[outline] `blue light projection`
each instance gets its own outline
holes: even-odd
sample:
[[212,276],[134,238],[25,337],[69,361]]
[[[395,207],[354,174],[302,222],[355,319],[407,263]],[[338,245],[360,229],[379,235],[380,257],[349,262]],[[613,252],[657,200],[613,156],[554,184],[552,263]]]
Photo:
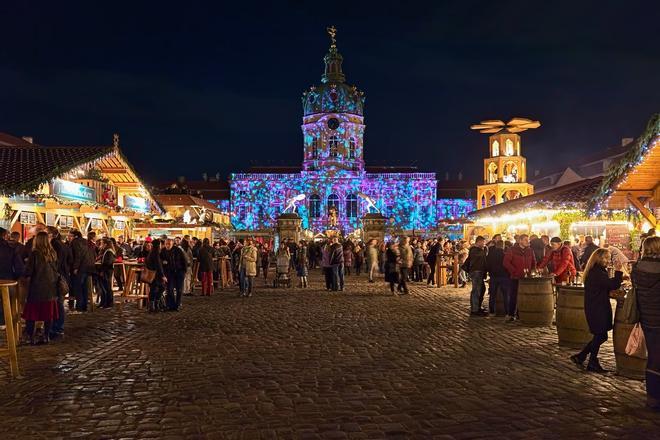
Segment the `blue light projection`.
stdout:
[[[435,204],[436,181],[434,173],[370,173],[341,170],[330,172],[324,170],[292,174],[265,174],[259,173],[235,174],[231,176],[231,189],[232,222],[237,230],[255,230],[273,228],[277,218],[285,208],[288,199],[301,193],[306,195],[305,202],[298,205],[298,213],[303,219],[303,228],[321,232],[327,229],[328,221],[328,199],[333,195],[339,199],[337,206],[339,228],[348,234],[361,226],[361,219],[367,212],[368,203],[356,194],[364,193],[376,201],[376,207],[388,218],[393,218],[397,228],[404,230],[422,230],[435,228],[437,222]],[[316,195],[320,201],[319,217],[313,217],[309,208],[310,201],[315,199]],[[348,205],[357,201],[357,212]]]
[[303,116],[302,126],[303,138],[303,159],[301,171],[296,173],[237,173],[230,176],[231,199],[229,212],[235,229],[248,231],[270,229],[276,227],[276,220],[286,207],[289,199],[300,194],[305,194],[305,200],[297,206],[303,221],[302,227],[317,233],[328,229],[329,198],[338,211],[338,226],[345,234],[361,227],[361,218],[367,213],[368,202],[357,194],[362,193],[375,201],[376,206],[398,231],[425,231],[436,230],[439,219],[448,220],[457,219],[474,210],[475,202],[468,200],[443,199],[437,202],[435,173],[370,173],[365,171],[363,142],[364,130],[364,94],[355,87],[346,83],[342,67],[343,58],[338,52],[334,41],[325,59],[325,70],[320,84],[309,88],[302,96]]

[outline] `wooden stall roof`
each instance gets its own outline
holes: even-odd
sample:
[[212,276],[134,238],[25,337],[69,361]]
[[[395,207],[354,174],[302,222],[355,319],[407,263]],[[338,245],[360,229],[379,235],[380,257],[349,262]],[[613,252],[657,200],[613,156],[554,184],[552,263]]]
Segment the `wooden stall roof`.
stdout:
[[166,211],[168,206],[187,207],[197,207],[204,208],[218,214],[222,214],[218,207],[206,200],[194,196],[183,194],[160,194],[155,196],[156,199]]
[[42,185],[56,178],[64,177],[78,167],[94,162],[100,173],[113,184],[130,193],[135,190],[135,196],[142,196],[144,191],[153,202],[156,210],[162,212],[161,208],[143,184],[117,145],[89,146],[44,146],[30,143],[2,142],[0,146],[0,193],[7,195],[37,192]]
[[637,138],[629,151],[621,159],[618,163],[612,165],[601,184],[588,204],[589,211],[593,212],[602,209],[622,209],[634,206],[653,224],[655,224],[655,218],[645,206],[647,201],[657,195],[660,184],[660,114],[655,114],[649,121],[643,134]]
[[511,213],[528,209],[538,208],[553,209],[569,208],[576,209],[585,209],[586,203],[593,195],[603,180],[603,176],[594,178],[582,180],[551,189],[546,191],[511,200],[472,212],[468,216],[472,218],[491,217]]

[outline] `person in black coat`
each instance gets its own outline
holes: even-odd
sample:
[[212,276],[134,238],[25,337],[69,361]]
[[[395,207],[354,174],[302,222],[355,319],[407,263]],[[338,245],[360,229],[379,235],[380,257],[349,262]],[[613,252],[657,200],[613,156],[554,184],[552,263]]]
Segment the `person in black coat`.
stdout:
[[633,268],[631,276],[635,290],[641,326],[644,333],[648,356],[646,374],[647,407],[660,412],[660,237],[647,237],[644,241],[642,247],[642,257]]
[[187,259],[182,248],[174,245],[174,239],[167,239],[165,242],[165,247],[161,252],[161,256],[166,276],[168,280],[167,287],[167,305],[169,310],[177,311],[179,309],[183,292],[183,287],[188,265]]
[[198,252],[199,269],[198,270],[202,284],[202,296],[210,296],[213,292],[214,288],[213,283],[213,276],[214,264],[213,257],[214,251],[211,246],[208,238],[204,238],[202,243],[203,243]]
[[389,282],[391,293],[395,295],[395,285],[398,284],[399,278],[399,273],[400,259],[399,257],[398,246],[393,242],[389,244],[385,253],[385,262],[384,266],[385,270],[385,281]]
[[610,278],[606,268],[611,259],[610,250],[599,248],[592,253],[585,267],[584,278],[584,306],[586,318],[590,331],[593,335],[593,339],[585,346],[581,352],[569,358],[581,368],[587,356],[590,354],[587,371],[602,373],[608,372],[600,366],[598,359],[599,347],[608,339],[607,332],[613,328],[612,321],[612,311],[610,301],[610,292],[619,288],[623,280],[622,265],[620,261],[615,262],[615,278]]
[[101,293],[100,308],[112,308],[114,301],[112,287],[112,278],[114,271],[114,264],[116,260],[116,253],[112,241],[106,237],[101,240],[100,255],[101,255],[100,264],[98,268],[99,283],[101,287]]
[[599,248],[593,241],[593,237],[589,236],[585,236],[585,247],[581,257],[580,257],[579,261],[582,268],[585,268],[588,261],[593,252]]
[[159,311],[157,305],[167,283],[167,279],[164,272],[160,254],[160,247],[161,243],[159,239],[152,240],[152,249],[146,259],[146,269],[156,272],[153,280],[150,284],[149,297],[149,312],[155,312]]
[[[71,286],[71,279],[70,275],[73,262],[73,256],[71,248],[68,244],[63,242],[59,230],[53,226],[48,226],[47,230],[51,239],[51,244],[57,255],[57,263],[59,275],[65,280],[68,286]],[[59,317],[52,322],[50,338],[53,339],[63,336],[64,332],[65,309],[64,304],[64,298],[58,295],[58,309]]]
[[[8,231],[3,228],[0,228],[0,279],[7,280],[16,280],[23,274],[24,268],[24,263],[19,252],[20,249],[11,245],[7,240]],[[5,325],[3,307],[1,297],[0,300],[0,325]]]
[[430,272],[427,281],[427,285],[435,285],[435,274],[438,256],[442,249],[442,243],[441,239],[436,239],[430,247],[427,259],[430,268]]
[[489,298],[489,312],[493,315],[496,311],[496,301],[498,288],[500,289],[504,300],[505,310],[508,310],[507,304],[508,300],[508,291],[510,284],[510,277],[508,272],[504,267],[503,263],[504,257],[504,242],[500,240],[494,242],[490,248],[486,257],[486,266],[489,277],[489,284],[488,288]]
[[[89,288],[91,284],[88,279],[94,270],[95,255],[88,245],[87,240],[83,238],[80,231],[71,229],[68,237],[72,253],[71,278],[71,293],[70,298],[75,298],[75,307],[77,311],[86,312],[89,295]],[[73,300],[69,300],[69,308],[73,309]]]

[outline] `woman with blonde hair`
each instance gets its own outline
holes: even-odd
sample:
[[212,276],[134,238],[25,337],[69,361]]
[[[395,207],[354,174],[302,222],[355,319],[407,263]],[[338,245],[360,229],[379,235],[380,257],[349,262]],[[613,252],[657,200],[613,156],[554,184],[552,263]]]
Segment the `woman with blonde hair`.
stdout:
[[590,354],[587,371],[599,373],[608,372],[600,366],[598,359],[599,348],[608,339],[607,332],[613,328],[612,311],[610,301],[610,292],[619,288],[623,280],[622,263],[619,261],[615,262],[615,278],[610,278],[607,270],[607,266],[611,260],[611,255],[608,249],[598,248],[590,256],[585,266],[584,275],[584,306],[586,318],[590,331],[593,335],[592,340],[585,346],[581,352],[570,357],[571,361],[582,368],[587,355]]
[[27,300],[22,315],[26,322],[25,332],[28,340],[31,344],[35,344],[35,321],[43,321],[45,328],[38,343],[48,343],[51,325],[52,321],[57,319],[59,315],[57,300],[57,285],[58,281],[57,260],[57,255],[50,242],[48,233],[44,231],[37,233],[34,239],[32,251],[28,258],[25,274],[29,279],[29,284]]
[[631,277],[635,289],[640,320],[646,343],[648,355],[646,373],[647,407],[660,412],[660,237],[646,237],[642,245],[642,257],[633,268]]

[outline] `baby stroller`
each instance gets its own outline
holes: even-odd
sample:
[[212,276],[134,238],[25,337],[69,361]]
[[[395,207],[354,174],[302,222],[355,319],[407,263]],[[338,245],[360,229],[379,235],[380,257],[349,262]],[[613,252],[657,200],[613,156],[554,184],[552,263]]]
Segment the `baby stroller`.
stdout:
[[276,260],[276,276],[273,282],[273,288],[282,287],[291,288],[291,279],[289,276],[289,265],[290,259],[287,253],[278,253]]

